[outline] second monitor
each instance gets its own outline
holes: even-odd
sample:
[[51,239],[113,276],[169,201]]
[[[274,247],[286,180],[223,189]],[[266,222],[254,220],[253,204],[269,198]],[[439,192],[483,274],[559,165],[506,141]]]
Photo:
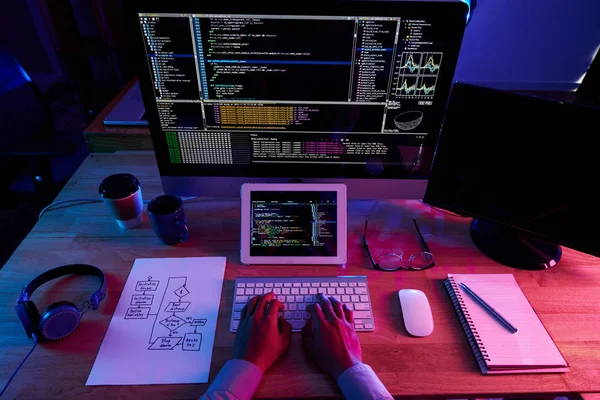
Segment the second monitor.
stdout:
[[246,182],[286,182],[294,178],[306,182],[344,182],[352,198],[420,198],[423,194],[466,22],[468,6],[461,1],[431,2],[402,2],[331,1],[316,3],[248,4],[244,5],[195,3],[186,7],[135,1],[131,23],[138,36],[141,85],[164,191],[180,195],[214,195],[239,196],[239,186]]

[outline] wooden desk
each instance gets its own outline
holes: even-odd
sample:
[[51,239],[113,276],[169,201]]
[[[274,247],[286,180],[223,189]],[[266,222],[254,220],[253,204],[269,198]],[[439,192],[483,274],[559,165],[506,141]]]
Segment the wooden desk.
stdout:
[[153,150],[149,127],[145,126],[108,126],[104,124],[104,119],[127,93],[132,86],[136,83],[138,77],[135,77],[123,87],[120,91],[86,128],[83,132],[89,153],[97,153],[106,152],[111,153],[121,150]]
[[[239,264],[239,201],[201,198],[185,203],[191,237],[190,242],[172,247],[164,246],[152,232],[148,219],[137,229],[121,231],[100,202],[47,212],[0,272],[0,382],[5,382],[31,346],[12,309],[22,286],[43,270],[67,263],[92,263],[107,273],[108,295],[99,311],[86,314],[80,327],[72,336],[61,341],[39,345],[7,390],[7,398],[68,398],[82,395],[93,398],[198,398],[208,385],[86,387],[85,383],[134,259],[150,257],[224,256],[228,258],[211,371],[211,380],[230,356],[234,335],[228,332],[235,276],[364,274],[368,276],[376,327],[373,333],[359,333],[365,362],[371,365],[391,393],[399,397],[424,398],[428,397],[455,398],[504,394],[600,392],[600,259],[566,249],[558,267],[545,271],[519,271],[498,265],[481,254],[472,243],[468,235],[469,219],[454,216],[413,201],[379,202],[373,220],[384,221],[388,242],[397,243],[408,253],[418,249],[411,218],[417,216],[437,261],[437,266],[429,271],[385,273],[371,269],[360,239],[365,215],[373,208],[374,201],[352,201],[349,205],[349,263],[345,268],[333,266],[307,267],[275,266],[246,267]],[[495,376],[481,375],[442,284],[448,272],[459,273],[513,273],[571,366],[571,372],[566,374]],[[290,351],[268,371],[256,394],[256,398],[327,398],[340,396],[335,383],[316,368],[303,352],[300,335],[294,333]],[[135,174],[141,181],[146,199],[162,192],[153,154],[91,154],[85,161],[56,200],[97,196],[98,183],[109,174],[126,171]],[[401,288],[415,288],[425,291],[431,302],[435,324],[434,334],[425,338],[410,337],[404,328],[396,292]],[[97,286],[94,279],[66,278],[34,297],[40,306],[61,299],[80,302]],[[375,249],[387,241],[385,235],[369,235]]]

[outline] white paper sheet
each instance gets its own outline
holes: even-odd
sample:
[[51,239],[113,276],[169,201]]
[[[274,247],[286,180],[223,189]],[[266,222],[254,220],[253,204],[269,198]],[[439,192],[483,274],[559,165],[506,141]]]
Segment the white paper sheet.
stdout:
[[136,259],[130,273],[107,331],[85,386],[104,385],[208,383],[216,327],[226,261],[226,257],[198,257],[187,258]]

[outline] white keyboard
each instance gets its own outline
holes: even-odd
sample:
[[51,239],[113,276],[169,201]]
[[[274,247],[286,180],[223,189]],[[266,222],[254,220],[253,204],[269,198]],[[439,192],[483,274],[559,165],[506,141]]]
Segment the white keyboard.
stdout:
[[366,276],[340,276],[338,277],[237,277],[235,284],[233,309],[230,326],[230,332],[236,332],[238,327],[242,308],[254,296],[273,292],[278,300],[284,304],[285,308],[281,314],[292,326],[293,331],[297,332],[301,330],[310,315],[306,310],[307,305],[316,302],[315,295],[320,292],[329,297],[333,297],[345,304],[353,310],[355,331],[374,331],[374,321]]

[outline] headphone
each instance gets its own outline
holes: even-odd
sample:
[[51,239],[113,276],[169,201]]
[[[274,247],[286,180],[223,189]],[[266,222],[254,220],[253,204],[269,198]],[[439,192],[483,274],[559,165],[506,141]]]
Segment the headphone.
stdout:
[[[84,264],[71,264],[49,270],[34,278],[21,292],[15,309],[28,337],[33,339],[40,338],[51,341],[61,339],[72,333],[79,325],[82,315],[91,309],[96,311],[106,294],[106,282],[104,273],[99,268]],[[100,288],[89,297],[89,301],[84,301],[81,308],[77,308],[73,303],[66,301],[60,301],[50,305],[43,310],[41,314],[35,304],[30,298],[34,291],[42,285],[57,278],[73,274],[97,276],[101,281]]]

